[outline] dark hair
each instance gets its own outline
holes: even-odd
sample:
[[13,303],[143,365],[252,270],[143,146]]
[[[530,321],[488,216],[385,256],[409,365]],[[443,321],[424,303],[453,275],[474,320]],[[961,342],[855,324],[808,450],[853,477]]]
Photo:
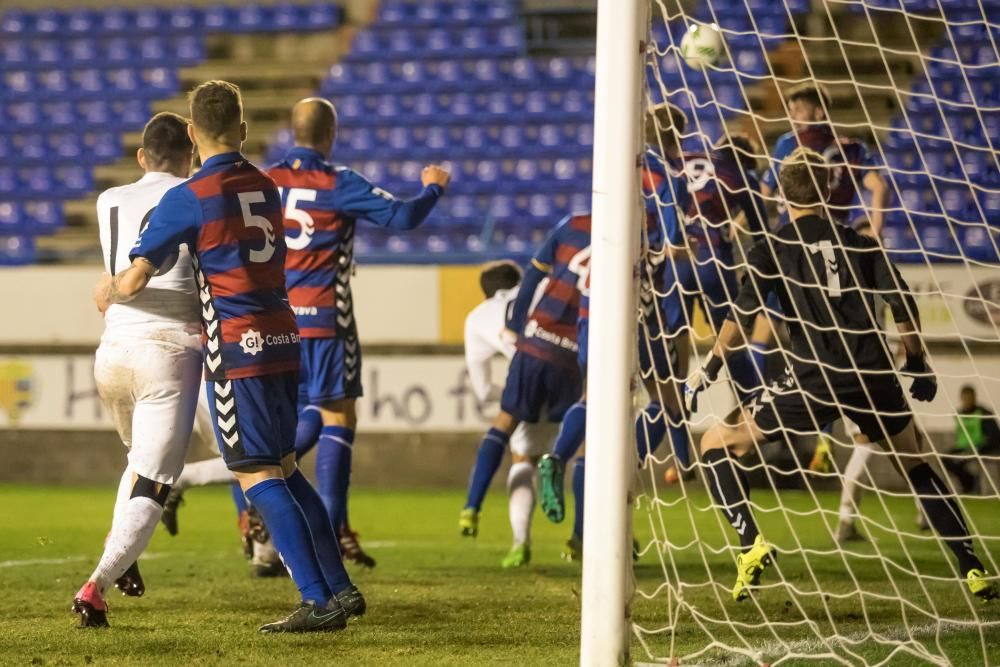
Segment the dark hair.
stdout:
[[213,80],[201,84],[189,93],[189,99],[192,122],[199,133],[213,139],[221,137],[235,130],[243,120],[243,109],[240,91],[237,85],[225,81]]
[[960,390],[960,394],[963,393],[970,393],[975,394],[976,390],[974,386],[970,385],[966,384],[968,385],[963,385]]
[[757,162],[757,156],[761,154],[759,146],[748,134],[741,132],[730,132],[728,136],[724,135],[718,139],[714,147],[720,151],[730,154],[734,160],[738,162],[742,169],[750,171],[756,170]]
[[798,101],[803,101],[828,111],[831,107],[831,99],[828,90],[821,84],[811,82],[807,82],[794,86],[786,91],[785,95],[787,102]]
[[779,172],[779,184],[782,195],[787,203],[798,208],[812,208],[826,203],[829,196],[829,165],[822,155],[806,147],[799,147],[782,161]]
[[520,283],[522,276],[522,271],[516,263],[510,260],[501,260],[484,265],[480,275],[480,285],[486,297],[491,299],[500,289],[511,289]]
[[190,162],[193,149],[193,145],[187,133],[188,120],[173,112],[160,112],[153,116],[144,127],[142,138],[142,147],[146,157],[147,167],[151,169],[177,163]]
[[649,109],[646,116],[645,131],[645,140],[647,144],[657,147],[663,144],[663,150],[680,149],[681,136],[685,131],[687,123],[687,117],[684,111],[677,105],[669,102],[664,102]]

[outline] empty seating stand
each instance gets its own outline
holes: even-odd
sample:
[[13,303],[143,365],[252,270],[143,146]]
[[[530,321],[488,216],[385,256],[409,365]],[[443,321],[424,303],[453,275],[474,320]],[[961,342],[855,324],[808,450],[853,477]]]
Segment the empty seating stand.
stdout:
[[93,190],[93,167],[120,159],[123,133],[140,129],[150,116],[152,102],[180,93],[179,68],[202,62],[206,55],[205,39],[207,34],[327,30],[337,27],[342,19],[340,7],[331,2],[289,2],[264,5],[193,7],[180,3],[139,9],[109,8],[96,10],[44,11],[5,10],[0,17],[0,265],[34,262],[34,237],[56,232],[63,224],[62,202]]

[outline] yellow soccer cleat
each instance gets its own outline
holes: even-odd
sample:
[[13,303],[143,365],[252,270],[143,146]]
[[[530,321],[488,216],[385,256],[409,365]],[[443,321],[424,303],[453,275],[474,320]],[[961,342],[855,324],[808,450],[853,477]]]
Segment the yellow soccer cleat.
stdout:
[[824,434],[820,434],[817,439],[815,451],[809,466],[809,471],[820,473],[831,473],[834,468],[830,437]]
[[529,545],[522,543],[523,544],[514,545],[501,562],[502,569],[509,569],[521,567],[528,565],[531,559],[531,551]]
[[471,537],[476,537],[478,534],[479,512],[472,508],[465,508],[460,512],[459,525],[460,531],[462,536]]
[[967,574],[966,581],[972,594],[984,602],[995,599],[1000,598],[1000,590],[992,579],[987,578],[987,573],[982,570],[976,569],[972,569]]
[[764,569],[773,563],[777,557],[777,552],[774,546],[765,541],[762,536],[758,535],[751,549],[745,553],[739,555],[737,561],[737,580],[732,592],[734,602],[739,602],[748,598],[752,588],[758,585],[760,576]]

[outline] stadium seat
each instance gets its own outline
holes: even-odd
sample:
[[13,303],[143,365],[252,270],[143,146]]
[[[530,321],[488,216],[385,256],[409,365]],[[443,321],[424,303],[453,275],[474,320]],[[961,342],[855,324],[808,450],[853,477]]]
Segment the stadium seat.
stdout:
[[33,238],[29,236],[6,236],[0,238],[0,265],[13,266],[33,264],[36,260],[35,247]]

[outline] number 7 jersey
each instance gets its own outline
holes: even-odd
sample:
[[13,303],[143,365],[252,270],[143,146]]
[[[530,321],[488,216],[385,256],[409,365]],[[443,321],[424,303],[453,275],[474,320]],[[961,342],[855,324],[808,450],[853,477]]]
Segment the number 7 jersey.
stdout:
[[201,309],[206,379],[216,381],[260,376],[299,370],[300,361],[299,332],[286,295],[284,267],[286,251],[279,193],[273,181],[238,152],[217,155],[205,161],[200,171],[192,178],[166,192],[130,254],[130,259],[142,257],[161,268],[182,243],[190,250]]

